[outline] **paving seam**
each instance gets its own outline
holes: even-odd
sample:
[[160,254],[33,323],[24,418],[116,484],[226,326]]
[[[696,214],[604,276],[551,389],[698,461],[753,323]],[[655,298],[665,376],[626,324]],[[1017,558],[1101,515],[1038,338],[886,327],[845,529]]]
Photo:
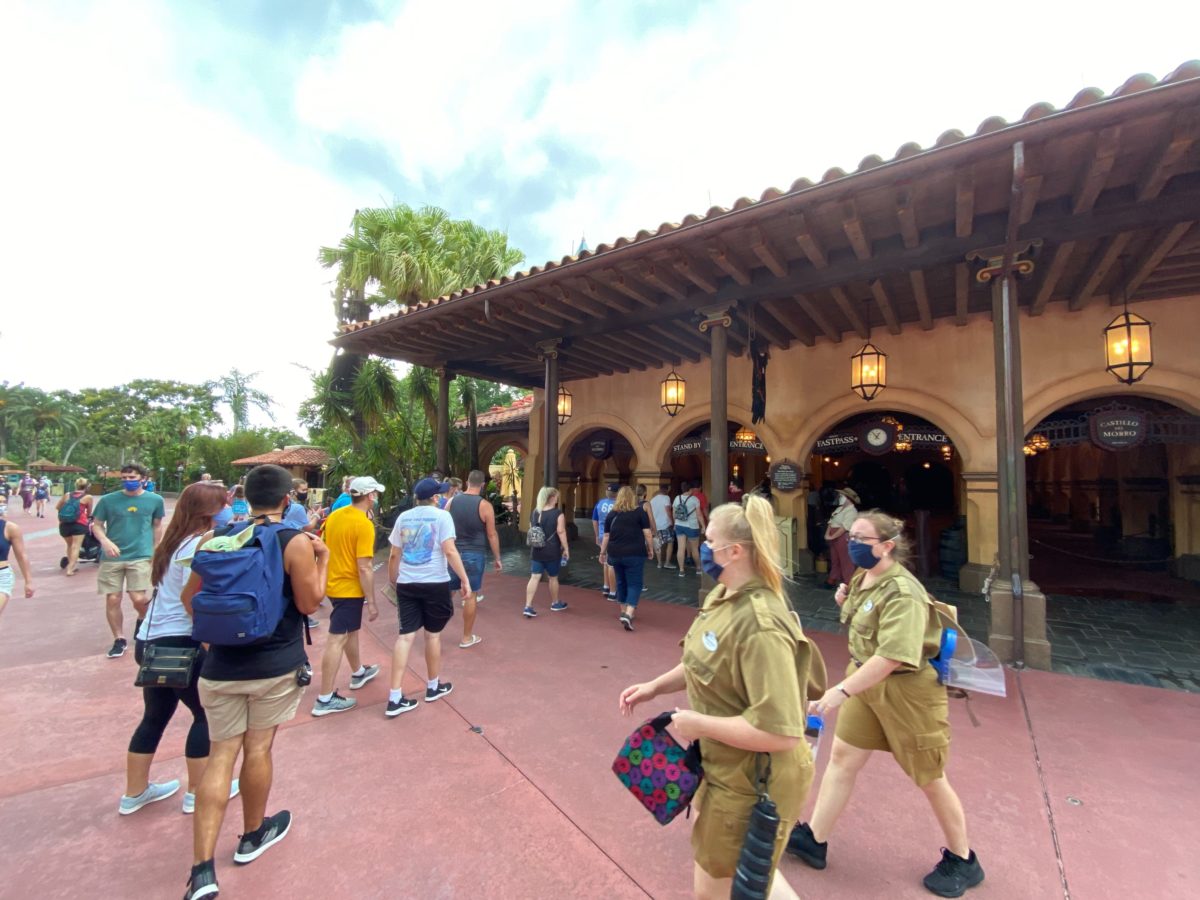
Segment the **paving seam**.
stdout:
[[1021,678],[1021,669],[1013,669],[1016,680],[1029,736],[1031,740],[1035,765],[1042,794],[1059,871],[1061,885],[1064,892],[1064,900],[1070,900],[1070,892],[1061,845],[1058,835],[1037,741]]
[[[636,887],[648,897],[654,898],[640,883],[564,810],[513,760],[480,730],[476,733],[489,747],[518,773],[526,783],[536,791],[575,828],[578,833],[599,852]],[[475,726],[446,698],[442,702],[460,718],[469,729],[474,730]],[[390,651],[389,645],[372,632],[366,631],[380,645],[381,651]],[[416,671],[410,666],[406,666],[406,670],[422,681]],[[385,594],[386,599],[392,600]]]

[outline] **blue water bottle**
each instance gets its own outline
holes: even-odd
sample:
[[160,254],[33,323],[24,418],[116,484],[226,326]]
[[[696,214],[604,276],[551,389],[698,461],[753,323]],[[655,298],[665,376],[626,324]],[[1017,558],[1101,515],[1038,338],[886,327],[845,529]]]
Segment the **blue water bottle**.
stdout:
[[561,559],[560,564],[563,567],[567,566],[568,562],[568,558],[565,554]]
[[812,758],[815,763],[820,747],[824,724],[822,716],[815,714],[811,714],[806,717],[805,737],[811,747]]

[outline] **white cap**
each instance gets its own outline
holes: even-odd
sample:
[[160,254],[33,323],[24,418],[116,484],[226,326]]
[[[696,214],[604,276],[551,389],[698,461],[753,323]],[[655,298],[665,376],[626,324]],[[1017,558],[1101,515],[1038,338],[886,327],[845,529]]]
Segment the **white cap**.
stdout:
[[385,491],[385,487],[370,476],[356,477],[350,483],[349,490],[351,494],[364,495],[374,491],[382,493]]

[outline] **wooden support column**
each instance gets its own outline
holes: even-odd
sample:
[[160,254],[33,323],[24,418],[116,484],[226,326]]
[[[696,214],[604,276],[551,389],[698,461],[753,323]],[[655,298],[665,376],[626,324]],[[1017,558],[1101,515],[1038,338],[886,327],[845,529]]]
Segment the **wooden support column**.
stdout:
[[450,476],[449,465],[449,384],[455,376],[443,366],[435,370],[438,376],[438,388],[436,438],[436,468],[445,478]]
[[700,310],[705,317],[699,324],[700,331],[710,335],[711,372],[710,441],[710,509],[726,502],[728,498],[728,461],[729,439],[728,435],[727,332],[732,323],[731,307],[721,307]]
[[545,397],[544,410],[543,475],[543,485],[554,487],[558,486],[558,459],[559,451],[557,410],[559,383],[558,361],[560,340],[555,339],[537,344],[540,359],[544,362],[545,370],[544,393]]

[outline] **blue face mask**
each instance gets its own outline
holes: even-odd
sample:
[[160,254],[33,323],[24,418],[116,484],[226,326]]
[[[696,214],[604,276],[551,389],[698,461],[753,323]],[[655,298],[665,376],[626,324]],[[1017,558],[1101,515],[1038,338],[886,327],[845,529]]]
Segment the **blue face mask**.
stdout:
[[702,571],[716,581],[723,571],[724,567],[715,561],[713,555],[713,551],[706,542],[702,542],[699,551],[699,555]]
[[139,490],[142,486],[142,482],[139,480],[122,480],[123,490],[131,492]]
[[848,547],[849,555],[852,561],[857,567],[865,569],[871,569],[880,561],[875,557],[872,551],[872,545],[865,543],[851,542]]

